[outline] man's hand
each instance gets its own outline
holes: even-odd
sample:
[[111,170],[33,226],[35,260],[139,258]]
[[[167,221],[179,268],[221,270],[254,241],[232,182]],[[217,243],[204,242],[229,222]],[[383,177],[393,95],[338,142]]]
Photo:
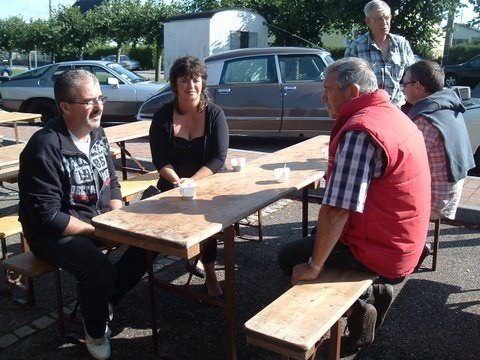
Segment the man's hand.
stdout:
[[308,263],[303,263],[295,266],[292,271],[291,281],[292,285],[296,285],[298,282],[303,281],[308,281],[315,280],[318,276],[320,274],[321,270],[317,270],[308,265]]

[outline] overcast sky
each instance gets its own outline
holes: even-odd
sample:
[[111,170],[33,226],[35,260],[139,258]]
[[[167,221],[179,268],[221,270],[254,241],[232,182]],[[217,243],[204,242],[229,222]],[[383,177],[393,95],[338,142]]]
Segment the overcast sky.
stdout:
[[[0,0],[0,18],[4,18],[17,15],[21,15],[26,19],[35,18],[48,18],[49,12],[49,0]],[[462,13],[457,16],[456,21],[459,22],[466,22],[472,19],[473,17],[479,15],[474,13],[472,5],[469,5],[469,7],[463,10]],[[52,8],[55,8],[60,5],[70,6],[77,0],[51,0]],[[462,0],[462,2],[467,3],[469,2],[466,0]]]

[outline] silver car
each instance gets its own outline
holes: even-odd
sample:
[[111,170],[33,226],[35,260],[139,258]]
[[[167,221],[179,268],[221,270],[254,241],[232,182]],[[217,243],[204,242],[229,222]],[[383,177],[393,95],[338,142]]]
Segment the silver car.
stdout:
[[44,121],[58,114],[58,110],[54,100],[53,84],[56,78],[65,71],[73,69],[82,69],[92,72],[99,80],[102,92],[108,99],[104,107],[104,112],[101,123],[115,124],[124,122],[135,121],[137,113],[141,105],[145,100],[164,88],[167,84],[152,82],[126,69],[119,64],[105,61],[95,61],[83,61],[61,62],[40,67],[14,76],[0,84],[0,106],[11,111],[21,111],[41,114]]
[[[120,55],[120,62],[118,63],[124,67],[129,70],[136,70],[140,69],[140,62],[131,58],[127,55]],[[116,55],[109,55],[103,58],[102,59],[102,60],[112,62],[116,62]]]
[[[232,50],[205,58],[208,77],[208,87],[213,101],[222,107],[225,112],[231,133],[238,134],[279,135],[295,136],[302,135],[309,136],[329,132],[333,123],[322,101],[324,68],[333,62],[331,55],[323,49],[292,47],[271,47]],[[138,113],[137,119],[151,119],[156,111],[165,103],[171,100],[173,94],[168,86],[143,104]]]

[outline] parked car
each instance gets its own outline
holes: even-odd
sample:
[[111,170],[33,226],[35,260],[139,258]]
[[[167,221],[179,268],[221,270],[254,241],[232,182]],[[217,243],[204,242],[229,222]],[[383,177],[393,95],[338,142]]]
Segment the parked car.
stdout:
[[445,75],[445,85],[451,87],[449,86],[462,85],[467,85],[473,87],[480,81],[480,55],[478,55],[466,62],[461,64],[447,65],[443,68]]
[[480,171],[480,99],[476,98],[471,99],[463,102],[467,109],[464,114],[464,118],[469,135],[471,145],[474,156],[476,166],[478,171]]
[[[330,53],[322,49],[294,47],[271,47],[269,48],[252,48],[233,50],[210,56],[205,59],[208,77],[208,88],[213,101],[222,107],[225,112],[231,133],[240,134],[255,134],[268,135],[272,134],[295,135],[313,135],[329,132],[333,123],[322,101],[324,68],[333,62]],[[151,119],[156,111],[165,103],[171,100],[173,94],[169,85],[142,105],[137,116],[138,119]]]
[[165,87],[166,83],[157,83],[149,81],[116,63],[91,60],[93,61],[82,61],[62,62],[43,66],[14,76],[0,84],[0,105],[11,111],[21,111],[41,114],[44,121],[58,114],[57,107],[54,100],[53,84],[56,78],[65,71],[72,69],[85,69],[96,75],[99,80],[102,92],[108,100],[104,107],[102,122],[111,124],[124,122],[135,121],[140,106],[145,100]]
[[12,75],[12,69],[7,65],[0,64],[0,77],[7,77]]
[[[129,70],[136,70],[140,69],[140,62],[131,58],[127,55],[120,55],[120,62],[118,63],[124,67]],[[116,62],[116,55],[108,55],[110,56],[102,57],[104,58],[101,59],[105,61]]]

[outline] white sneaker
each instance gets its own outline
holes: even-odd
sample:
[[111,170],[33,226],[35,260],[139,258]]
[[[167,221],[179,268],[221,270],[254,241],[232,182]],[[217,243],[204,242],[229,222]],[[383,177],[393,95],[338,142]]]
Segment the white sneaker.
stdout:
[[100,338],[96,339],[92,338],[87,332],[84,324],[86,346],[88,351],[93,358],[100,360],[108,359],[111,355],[111,348],[109,338],[107,334],[109,330],[108,326],[106,327],[106,331],[104,335]]

